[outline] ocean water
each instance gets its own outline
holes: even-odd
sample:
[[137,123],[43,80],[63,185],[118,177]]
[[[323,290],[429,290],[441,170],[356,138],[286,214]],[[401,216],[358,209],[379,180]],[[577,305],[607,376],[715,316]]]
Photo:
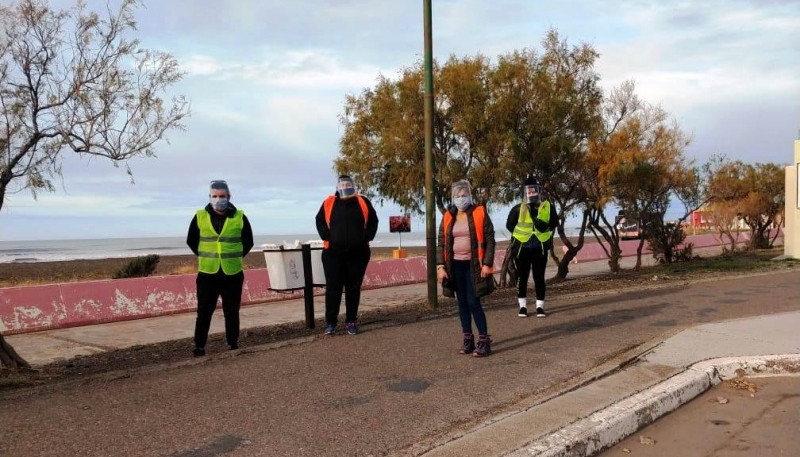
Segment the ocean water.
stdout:
[[[191,250],[185,245],[185,237],[141,237],[139,238],[121,238],[21,241],[0,241],[0,263],[61,261],[81,259],[124,258],[155,254],[163,256],[176,255],[192,255]],[[370,246],[396,248],[400,245],[404,247],[425,246],[425,231],[402,233],[402,239],[397,233],[379,232]],[[285,245],[293,247],[298,242],[318,241],[318,234],[284,234],[282,235],[254,235],[255,246],[253,250],[258,250],[268,245]],[[501,241],[509,239],[506,230],[496,233],[496,240]],[[569,229],[566,235],[571,235]]]
[[[0,241],[0,263],[60,261],[81,259],[126,258],[155,254],[163,256],[176,255],[192,255],[191,250],[185,245],[185,237],[142,237],[133,238],[81,239],[32,241]],[[370,246],[397,248],[401,243],[403,247],[425,246],[425,233],[403,233],[401,238],[395,233],[378,233]],[[298,242],[318,241],[319,237],[315,234],[286,234],[282,235],[254,235],[255,251],[269,245],[284,245],[292,247]]]
[[[124,258],[155,254],[163,256],[176,255],[193,255],[185,243],[185,237],[141,237],[132,238],[80,239],[32,241],[0,241],[0,263],[59,261],[81,259]],[[284,235],[254,235],[254,251],[266,244],[277,245],[293,245],[297,242],[304,242],[318,240],[318,234],[286,234]],[[378,234],[372,244],[374,246],[396,246],[399,241],[397,234]],[[402,242],[403,246],[425,246],[424,234],[407,234],[403,234]]]

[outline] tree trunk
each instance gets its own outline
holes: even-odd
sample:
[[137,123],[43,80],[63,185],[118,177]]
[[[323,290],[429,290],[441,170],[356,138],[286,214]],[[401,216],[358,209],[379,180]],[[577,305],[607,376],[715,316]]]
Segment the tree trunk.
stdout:
[[500,278],[497,284],[499,288],[511,287],[516,285],[518,275],[516,265],[515,249],[518,249],[519,245],[512,240],[507,246],[505,256],[501,270]]
[[608,264],[611,272],[614,273],[618,273],[622,270],[620,265],[621,253],[621,249],[617,246],[611,246],[611,254],[609,258]]
[[642,266],[642,255],[643,247],[645,240],[646,239],[642,236],[639,241],[639,243],[637,247],[637,252],[636,250],[637,256],[636,263],[634,267],[634,270],[640,270]]
[[558,267],[556,275],[554,279],[558,281],[562,281],[565,280],[569,272],[569,266],[573,259],[576,257],[578,250],[573,248],[574,249],[568,249],[561,258],[557,265]]
[[21,368],[30,368],[30,364],[16,353],[13,347],[7,343],[3,336],[0,333],[0,362],[3,366],[13,370],[17,370]]
[[724,232],[725,236],[727,236],[730,242],[730,251],[731,253],[735,252],[736,248],[736,240],[731,233],[727,232]]

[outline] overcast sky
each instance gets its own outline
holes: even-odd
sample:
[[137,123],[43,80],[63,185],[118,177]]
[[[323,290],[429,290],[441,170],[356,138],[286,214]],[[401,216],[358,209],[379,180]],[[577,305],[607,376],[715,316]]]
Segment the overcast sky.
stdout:
[[[40,194],[36,202],[26,192],[10,195],[0,215],[0,240],[166,236],[183,236],[194,211],[207,203],[208,181],[225,178],[231,186],[233,203],[245,210],[257,235],[315,233],[314,217],[324,196],[332,192],[336,181],[332,168],[342,130],[338,119],[346,95],[373,86],[379,74],[395,78],[401,68],[416,64],[423,56],[422,1],[406,0],[151,0],[136,13],[141,45],[173,53],[187,75],[173,90],[191,99],[192,113],[185,132],[171,132],[170,142],[157,145],[157,159],[137,159],[130,163],[136,182],[132,185],[123,170],[102,161],[65,160],[63,183],[54,194]],[[538,48],[548,28],[555,28],[570,44],[589,43],[601,53],[597,66],[605,90],[632,78],[642,99],[665,108],[694,139],[686,153],[700,162],[717,153],[746,162],[791,163],[800,125],[800,0],[638,1],[433,0],[433,51],[440,62],[451,54],[496,56],[521,48]],[[398,213],[395,207],[378,208],[382,232],[388,232],[388,215]],[[106,0],[86,0],[90,9],[105,8]],[[74,2],[58,0],[50,3],[64,8]],[[505,214],[496,214],[494,224],[505,221]],[[413,230],[425,230],[418,221]]]

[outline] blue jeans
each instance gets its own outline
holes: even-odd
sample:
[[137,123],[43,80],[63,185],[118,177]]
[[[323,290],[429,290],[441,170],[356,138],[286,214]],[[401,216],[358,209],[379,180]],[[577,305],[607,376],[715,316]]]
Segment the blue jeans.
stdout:
[[474,318],[479,335],[488,335],[486,317],[478,296],[476,296],[470,267],[471,261],[466,260],[462,261],[457,260],[453,260],[453,276],[452,280],[459,308],[459,312],[463,333],[472,333],[472,318]]

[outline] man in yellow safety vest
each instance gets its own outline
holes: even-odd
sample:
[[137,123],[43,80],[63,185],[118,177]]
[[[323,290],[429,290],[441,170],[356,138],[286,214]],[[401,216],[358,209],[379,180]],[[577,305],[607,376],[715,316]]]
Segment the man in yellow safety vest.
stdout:
[[189,226],[186,243],[198,258],[198,274],[196,280],[198,306],[194,338],[194,356],[203,356],[213,313],[220,295],[225,319],[225,331],[228,349],[237,350],[240,326],[239,315],[244,277],[244,258],[254,245],[252,229],[246,216],[229,201],[231,196],[227,183],[221,180],[215,180],[210,183],[209,204],[197,211]]

